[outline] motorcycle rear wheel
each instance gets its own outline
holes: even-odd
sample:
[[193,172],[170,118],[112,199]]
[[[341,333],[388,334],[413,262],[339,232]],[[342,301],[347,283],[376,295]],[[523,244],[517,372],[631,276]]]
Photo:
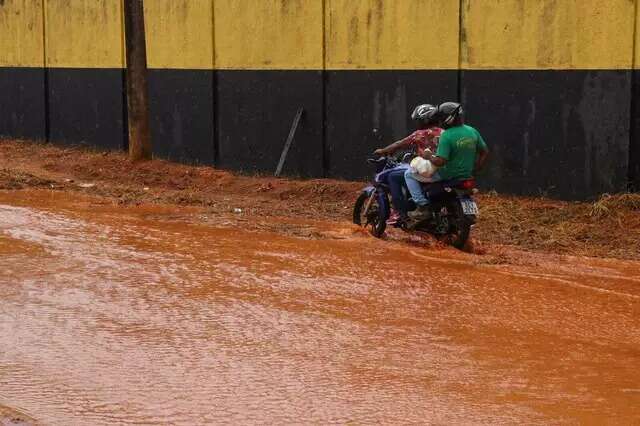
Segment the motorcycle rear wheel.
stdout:
[[[363,192],[359,196],[355,203],[353,213],[353,223],[359,226],[366,228],[374,237],[378,238],[382,237],[386,228],[386,218],[379,204],[377,197]],[[365,212],[366,205],[369,200],[371,200],[368,210]]]
[[461,206],[459,202],[455,202],[451,207],[454,214],[450,217],[452,220],[450,226],[450,232],[445,236],[447,244],[449,244],[454,247],[461,250],[465,247],[470,235],[472,222],[464,214]]
[[465,246],[469,238],[470,234],[471,225],[467,220],[463,219],[464,224],[456,225],[456,232],[451,235],[453,238],[451,245],[456,248],[462,250]]

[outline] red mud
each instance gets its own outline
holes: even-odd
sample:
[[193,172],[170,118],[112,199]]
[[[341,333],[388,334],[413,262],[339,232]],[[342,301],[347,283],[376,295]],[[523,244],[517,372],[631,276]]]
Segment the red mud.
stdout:
[[212,211],[205,207],[148,203],[120,205],[109,199],[70,191],[0,189],[0,396],[7,405],[22,407],[45,424],[101,425],[122,424],[252,424],[257,423],[430,424],[635,424],[640,420],[639,355],[640,262],[560,256],[493,247],[485,257],[442,248],[399,232],[390,232],[385,241],[374,240],[346,221],[251,215]]
[[[324,179],[296,180],[263,176],[245,176],[207,167],[189,166],[157,160],[132,164],[123,153],[99,152],[77,148],[64,148],[18,141],[0,141],[0,189],[47,188],[62,191],[71,190],[106,197],[119,204],[161,203],[204,207],[208,213],[226,213],[241,210],[244,215],[256,218],[266,216],[343,221],[350,220],[352,204],[363,183]],[[473,232],[476,253],[490,252],[496,263],[515,261],[510,251],[502,246],[553,253],[629,259],[640,259],[640,195],[631,194],[606,198],[596,203],[566,202],[547,199],[506,196],[490,193],[478,196],[481,212],[480,220]]]

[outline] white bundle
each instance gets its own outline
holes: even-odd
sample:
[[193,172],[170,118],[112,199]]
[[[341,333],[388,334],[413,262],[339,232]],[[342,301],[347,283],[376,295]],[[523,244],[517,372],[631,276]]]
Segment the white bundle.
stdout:
[[431,177],[437,171],[437,167],[434,166],[430,161],[418,156],[411,161],[410,166],[415,172],[424,177]]

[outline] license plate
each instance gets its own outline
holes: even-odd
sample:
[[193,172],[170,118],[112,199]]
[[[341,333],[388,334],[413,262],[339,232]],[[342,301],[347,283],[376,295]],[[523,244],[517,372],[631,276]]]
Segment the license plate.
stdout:
[[477,205],[474,200],[466,199],[462,199],[464,200],[460,200],[463,212],[463,214],[468,215],[478,215],[479,211]]

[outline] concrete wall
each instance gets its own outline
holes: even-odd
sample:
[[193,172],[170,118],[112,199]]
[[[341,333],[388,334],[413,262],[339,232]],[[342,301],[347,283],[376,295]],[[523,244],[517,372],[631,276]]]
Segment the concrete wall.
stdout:
[[217,81],[218,164],[222,167],[248,171],[273,172],[296,112],[301,107],[305,109],[305,115],[285,167],[286,173],[302,176],[323,176],[323,2],[304,0],[215,0],[215,62]]
[[149,70],[150,121],[154,153],[158,156],[181,162],[195,162],[213,165],[215,160],[215,74],[213,70],[214,56],[213,3],[209,0],[154,0],[145,2],[145,9]]
[[44,31],[48,121],[47,126],[47,136],[50,141],[63,144],[86,144],[108,149],[121,149],[125,144],[125,133],[124,62],[122,6],[120,0],[44,0]]
[[[640,184],[640,121],[638,117],[640,37],[637,30],[638,0],[255,0],[145,0],[151,118],[154,154],[163,158],[253,172],[273,172],[297,108],[306,110],[284,170],[288,175],[360,178],[369,176],[364,157],[375,148],[402,137],[413,129],[407,116],[414,104],[459,99],[467,105],[468,121],[484,134],[492,150],[492,162],[482,177],[483,185],[507,192],[577,198],[625,189],[630,180]],[[122,0],[1,0],[0,5],[0,135],[70,144],[82,143],[107,149],[121,149],[127,145]]]
[[46,139],[45,87],[43,21],[43,0],[36,2],[29,0],[12,0],[4,2],[0,9],[0,135],[19,138],[38,139]]
[[376,148],[402,137],[413,129],[408,117],[415,105],[426,102],[434,103],[457,98],[459,43],[459,5],[457,1],[428,0],[407,0],[399,2],[372,0],[355,1],[347,0],[328,0],[326,4],[325,33],[325,68],[326,86],[325,120],[326,162],[329,176],[345,178],[360,178],[371,172],[363,159]]
[[466,104],[469,118],[489,140],[493,149],[492,164],[486,177],[498,190],[527,194],[546,193],[572,198],[605,192],[623,190],[628,180],[631,114],[635,11],[636,3],[628,0],[559,0],[464,0],[462,11],[463,33],[461,39],[461,99]]

